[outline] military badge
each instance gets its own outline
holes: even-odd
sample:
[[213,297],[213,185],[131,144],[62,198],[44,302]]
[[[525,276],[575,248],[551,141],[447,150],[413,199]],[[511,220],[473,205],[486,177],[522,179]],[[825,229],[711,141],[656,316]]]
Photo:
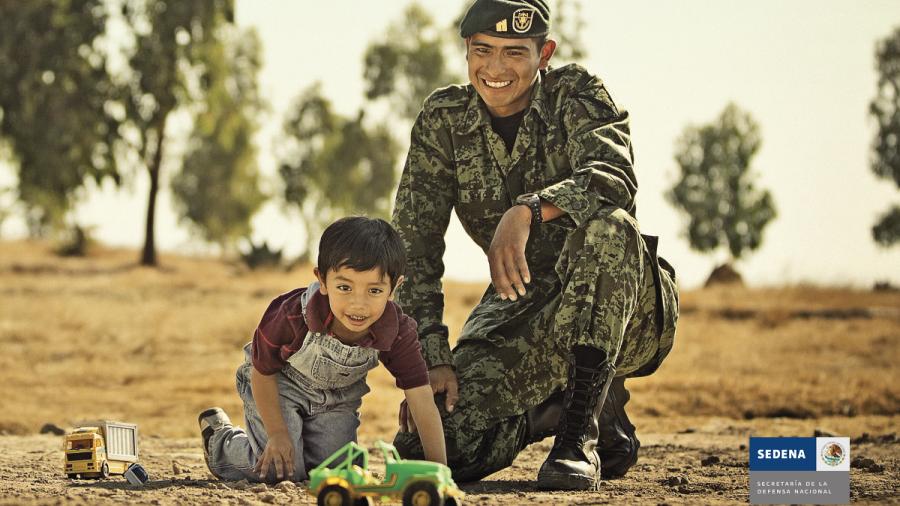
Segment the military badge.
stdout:
[[505,19],[501,19],[503,20],[498,21],[495,26],[495,31],[500,32],[507,32],[507,20]]
[[525,33],[529,31],[532,25],[534,10],[527,8],[523,8],[515,11],[512,16],[513,22],[513,29],[518,33]]

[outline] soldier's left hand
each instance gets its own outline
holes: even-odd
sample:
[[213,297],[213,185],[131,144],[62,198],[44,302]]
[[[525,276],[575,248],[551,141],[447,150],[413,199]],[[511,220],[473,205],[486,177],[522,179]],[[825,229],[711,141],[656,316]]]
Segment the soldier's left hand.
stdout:
[[488,258],[493,286],[501,299],[517,300],[518,296],[525,296],[525,284],[531,281],[525,253],[526,244],[530,233],[531,213],[527,207],[522,205],[516,205],[505,212],[496,229],[488,253]]

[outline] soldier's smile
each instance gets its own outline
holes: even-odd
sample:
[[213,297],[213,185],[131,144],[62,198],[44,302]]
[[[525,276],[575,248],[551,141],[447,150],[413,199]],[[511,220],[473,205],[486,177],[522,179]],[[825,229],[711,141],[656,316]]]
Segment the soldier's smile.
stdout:
[[498,89],[504,88],[508,86],[513,82],[512,80],[502,81],[491,81],[484,79],[482,79],[485,85],[491,88]]

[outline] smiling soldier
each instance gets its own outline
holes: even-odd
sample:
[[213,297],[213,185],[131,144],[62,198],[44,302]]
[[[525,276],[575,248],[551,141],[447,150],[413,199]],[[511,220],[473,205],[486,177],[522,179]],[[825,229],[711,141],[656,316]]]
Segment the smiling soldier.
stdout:
[[[626,112],[614,104],[601,80],[575,64],[553,69],[548,66],[557,44],[548,38],[550,12],[545,0],[476,0],[461,21],[460,34],[465,40],[470,85],[441,88],[429,96],[413,127],[410,150],[397,195],[393,219],[407,250],[409,281],[399,289],[398,301],[416,320],[433,390],[438,394],[447,440],[448,460],[457,480],[476,480],[511,464],[517,453],[530,443],[555,434],[554,445],[538,474],[538,487],[549,489],[594,489],[602,478],[622,477],[637,460],[639,441],[623,408],[629,398],[624,379],[653,373],[672,347],[678,306],[674,269],[656,254],[656,237],[641,236],[635,216],[636,180]],[[493,282],[472,312],[451,353],[447,327],[442,323],[444,235],[454,208],[468,235],[486,252]],[[401,430],[394,441],[405,457],[422,457],[422,450],[402,409]]]

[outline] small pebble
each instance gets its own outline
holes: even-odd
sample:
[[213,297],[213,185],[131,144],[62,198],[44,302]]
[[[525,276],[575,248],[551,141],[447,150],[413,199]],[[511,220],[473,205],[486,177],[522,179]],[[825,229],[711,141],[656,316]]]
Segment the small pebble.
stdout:
[[285,480],[287,481],[281,481],[273,487],[277,490],[285,492],[296,490],[296,486],[293,482]]
[[713,455],[705,458],[701,460],[701,465],[704,466],[708,466],[719,463],[721,459],[717,456]]

